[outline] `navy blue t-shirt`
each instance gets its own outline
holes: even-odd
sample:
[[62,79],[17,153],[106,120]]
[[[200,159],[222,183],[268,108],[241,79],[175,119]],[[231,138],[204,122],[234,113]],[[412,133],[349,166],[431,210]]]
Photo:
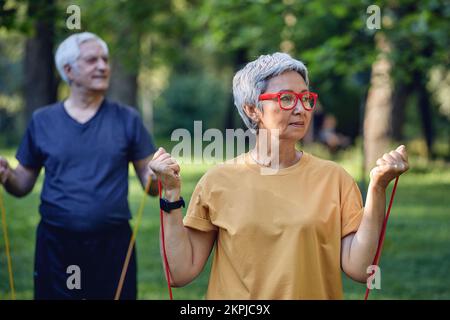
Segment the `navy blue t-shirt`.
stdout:
[[155,146],[138,113],[135,109],[112,102],[105,99],[95,114],[87,123],[81,124],[69,116],[61,102],[36,110],[33,115],[16,155],[19,162],[24,166],[38,169],[45,167],[45,178],[41,195],[40,213],[44,221],[52,225],[76,231],[94,231],[126,221],[131,218],[128,202],[128,170],[129,162],[146,158],[155,152]]

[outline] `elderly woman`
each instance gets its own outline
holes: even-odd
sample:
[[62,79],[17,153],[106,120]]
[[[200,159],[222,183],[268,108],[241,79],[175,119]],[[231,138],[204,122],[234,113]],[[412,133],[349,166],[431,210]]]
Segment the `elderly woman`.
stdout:
[[[404,145],[382,156],[371,173],[365,208],[359,189],[350,175],[335,163],[320,159],[304,151],[296,150],[296,142],[305,137],[318,96],[309,90],[308,72],[304,64],[283,53],[262,56],[247,65],[234,76],[233,92],[237,109],[247,126],[257,131],[256,148],[208,171],[197,184],[184,219],[180,208],[181,189],[180,168],[174,159],[160,147],[148,165],[161,178],[165,191],[165,242],[172,285],[178,287],[190,283],[202,270],[214,246],[214,255],[207,294],[207,299],[341,299],[343,295],[341,279],[341,268],[350,278],[364,283],[368,276],[366,270],[374,258],[385,212],[386,189],[390,181],[408,169],[407,154]],[[274,136],[278,137],[279,148],[273,148],[273,143],[267,146],[268,157],[261,156],[262,141],[271,141]],[[276,167],[272,174],[262,174],[264,166]],[[276,159],[276,164],[266,161]]]

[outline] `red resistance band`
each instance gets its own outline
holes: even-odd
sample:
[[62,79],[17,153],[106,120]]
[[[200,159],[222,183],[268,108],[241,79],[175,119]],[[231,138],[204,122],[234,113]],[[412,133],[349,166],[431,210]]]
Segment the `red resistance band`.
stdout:
[[[387,224],[390,214],[391,209],[396,191],[399,178],[398,176],[395,180],[394,186],[392,192],[389,204],[386,216],[383,223],[381,232],[375,257],[373,261],[372,265],[376,265],[378,266],[384,241]],[[367,286],[365,295],[364,300],[366,301],[368,298],[370,291],[369,287]],[[375,274],[375,269],[374,271],[371,275]]]
[[[167,256],[165,244],[164,225],[164,214],[162,209],[160,207],[160,217],[161,233],[161,237],[163,253],[163,257],[166,276],[169,294],[170,300],[173,300],[170,277],[170,271]],[[158,187],[159,197],[161,200],[162,196],[162,185],[160,180],[158,178]]]

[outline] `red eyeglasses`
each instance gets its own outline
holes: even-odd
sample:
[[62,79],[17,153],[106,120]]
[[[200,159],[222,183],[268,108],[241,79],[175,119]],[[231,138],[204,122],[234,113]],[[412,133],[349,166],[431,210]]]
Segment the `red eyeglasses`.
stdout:
[[316,105],[318,95],[319,94],[307,91],[299,93],[294,92],[290,91],[282,91],[277,93],[264,93],[259,96],[259,101],[268,100],[273,100],[276,98],[278,101],[280,108],[284,110],[290,110],[294,108],[297,104],[299,98],[303,107],[307,111],[312,111]]

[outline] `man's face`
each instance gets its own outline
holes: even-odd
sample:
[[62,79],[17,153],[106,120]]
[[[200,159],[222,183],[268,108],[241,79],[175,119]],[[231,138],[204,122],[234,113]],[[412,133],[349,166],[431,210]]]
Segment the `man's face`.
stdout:
[[108,56],[101,45],[96,40],[90,40],[80,44],[80,54],[73,67],[69,67],[66,71],[70,80],[72,80],[72,84],[78,86],[82,87],[88,90],[99,91],[105,91],[108,89],[110,76],[110,68],[108,60]]

